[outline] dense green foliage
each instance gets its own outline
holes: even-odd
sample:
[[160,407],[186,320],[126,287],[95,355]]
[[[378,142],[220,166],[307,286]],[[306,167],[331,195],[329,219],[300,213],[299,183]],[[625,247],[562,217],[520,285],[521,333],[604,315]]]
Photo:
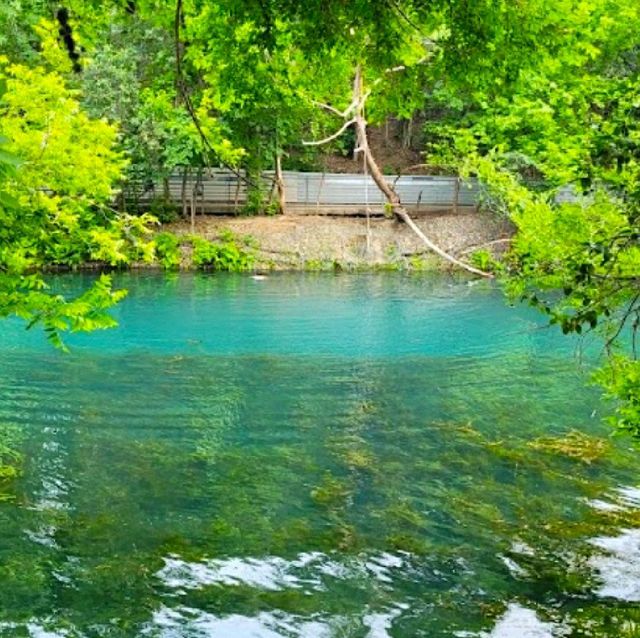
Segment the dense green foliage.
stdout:
[[489,187],[495,207],[507,213],[518,229],[511,250],[499,268],[513,299],[522,298],[541,310],[566,333],[600,332],[610,355],[608,367],[597,376],[612,398],[621,402],[615,423],[623,429],[640,436],[640,367],[636,359],[635,334],[640,322],[640,116],[640,5],[625,0],[595,1],[579,4],[572,13],[560,9],[549,14],[553,46],[539,51],[534,64],[515,79],[509,87],[491,99],[481,94],[472,98],[457,112],[460,119],[443,133],[453,142],[440,146],[456,153],[467,170],[479,176]]
[[59,333],[65,330],[90,330],[112,326],[114,322],[106,311],[123,296],[123,292],[112,292],[108,275],[101,277],[95,286],[79,297],[69,300],[48,290],[47,284],[38,271],[45,267],[58,266],[69,267],[90,261],[97,261],[113,266],[121,265],[134,258],[143,259],[150,257],[146,218],[112,214],[108,207],[113,180],[119,176],[123,163],[122,156],[114,149],[115,129],[104,122],[92,120],[83,112],[72,91],[68,90],[60,76],[42,69],[5,65],[1,78],[5,89],[0,99],[0,132],[4,140],[0,166],[0,316],[17,315],[32,325],[40,322],[54,343],[62,346]]
[[193,248],[192,261],[197,268],[219,271],[224,271],[239,272],[249,270],[253,262],[253,255],[240,246],[239,246],[234,237],[226,237],[224,241],[219,243],[209,241],[201,237],[192,237],[192,244]]
[[155,235],[155,251],[157,259],[164,269],[172,269],[180,266],[182,258],[179,238],[173,234],[168,232],[162,232]]

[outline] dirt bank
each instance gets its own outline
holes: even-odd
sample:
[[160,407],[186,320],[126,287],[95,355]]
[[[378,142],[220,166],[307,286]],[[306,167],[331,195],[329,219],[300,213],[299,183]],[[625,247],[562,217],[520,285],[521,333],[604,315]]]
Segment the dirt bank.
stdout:
[[[336,266],[351,269],[386,268],[435,268],[442,263],[430,254],[412,231],[403,224],[391,219],[373,218],[368,222],[365,218],[301,215],[270,217],[234,217],[208,216],[197,219],[195,233],[214,241],[222,230],[227,229],[240,237],[250,236],[256,243],[257,268],[272,269],[328,269]],[[511,232],[509,224],[479,213],[435,214],[415,220],[428,237],[447,251],[455,255],[463,254],[492,241],[509,237]],[[188,234],[192,231],[188,223],[181,222],[170,225],[169,229],[178,234]]]

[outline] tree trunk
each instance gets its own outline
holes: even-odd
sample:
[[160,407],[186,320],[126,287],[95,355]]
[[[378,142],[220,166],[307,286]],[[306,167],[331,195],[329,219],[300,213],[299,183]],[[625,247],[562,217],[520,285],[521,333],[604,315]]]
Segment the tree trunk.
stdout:
[[166,205],[170,200],[170,191],[169,180],[167,176],[163,177],[163,195],[164,205]]
[[196,204],[196,198],[195,193],[192,189],[190,204],[190,222],[191,234],[195,233],[195,226]]
[[459,209],[459,201],[460,185],[460,181],[461,183],[460,177],[456,177],[455,185],[454,196],[453,208],[454,214],[457,214]]
[[286,212],[286,193],[285,184],[282,172],[281,161],[281,156],[278,152],[275,157],[275,180],[278,196],[278,205],[279,213],[284,215]]
[[399,196],[392,185],[388,183],[373,156],[369,146],[365,118],[363,113],[365,97],[362,93],[362,80],[360,67],[357,67],[353,90],[354,103],[357,104],[354,116],[357,136],[357,151],[363,153],[369,171],[374,181],[387,200],[389,205],[396,217],[406,223],[428,248],[450,263],[471,273],[488,278],[493,276],[489,273],[485,272],[457,259],[432,242],[415,223],[404,207]]
[[186,165],[183,170],[181,189],[181,197],[182,215],[183,219],[187,219],[187,207],[186,190],[188,170],[189,170]]

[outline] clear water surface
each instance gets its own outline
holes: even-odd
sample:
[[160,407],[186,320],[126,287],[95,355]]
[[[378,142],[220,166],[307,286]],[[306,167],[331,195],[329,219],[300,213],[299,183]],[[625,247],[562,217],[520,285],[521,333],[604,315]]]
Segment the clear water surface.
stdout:
[[[0,636],[294,638],[345,638],[623,636],[640,622],[640,558],[638,456],[626,440],[610,439],[597,389],[587,386],[592,349],[546,328],[533,310],[508,307],[495,287],[441,278],[388,275],[275,275],[259,282],[248,276],[122,275],[117,280],[131,292],[118,309],[119,329],[69,338],[70,356],[52,350],[39,332],[25,332],[19,322],[0,323],[0,425],[25,456],[20,479],[0,484]],[[88,282],[82,276],[57,277],[54,285],[73,292]],[[566,437],[574,429],[598,438]]]

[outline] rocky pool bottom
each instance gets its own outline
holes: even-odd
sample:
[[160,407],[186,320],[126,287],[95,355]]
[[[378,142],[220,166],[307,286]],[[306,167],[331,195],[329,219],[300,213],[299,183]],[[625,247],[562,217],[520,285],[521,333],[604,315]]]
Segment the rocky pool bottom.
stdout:
[[[4,324],[0,333],[0,420],[3,436],[24,455],[22,476],[0,487],[0,635],[44,638],[121,636],[188,637],[442,637],[540,638],[552,636],[636,636],[640,634],[640,497],[637,485],[638,453],[626,439],[611,438],[597,390],[586,385],[595,345],[577,343],[542,327],[537,316],[525,308],[509,308],[493,286],[424,277],[279,275],[259,282],[243,276],[126,276],[121,279],[131,294],[118,311],[121,326],[115,331],[71,338],[72,355],[53,352],[38,334],[24,333],[18,324]],[[86,285],[86,277],[57,278],[55,285],[70,291]]]

